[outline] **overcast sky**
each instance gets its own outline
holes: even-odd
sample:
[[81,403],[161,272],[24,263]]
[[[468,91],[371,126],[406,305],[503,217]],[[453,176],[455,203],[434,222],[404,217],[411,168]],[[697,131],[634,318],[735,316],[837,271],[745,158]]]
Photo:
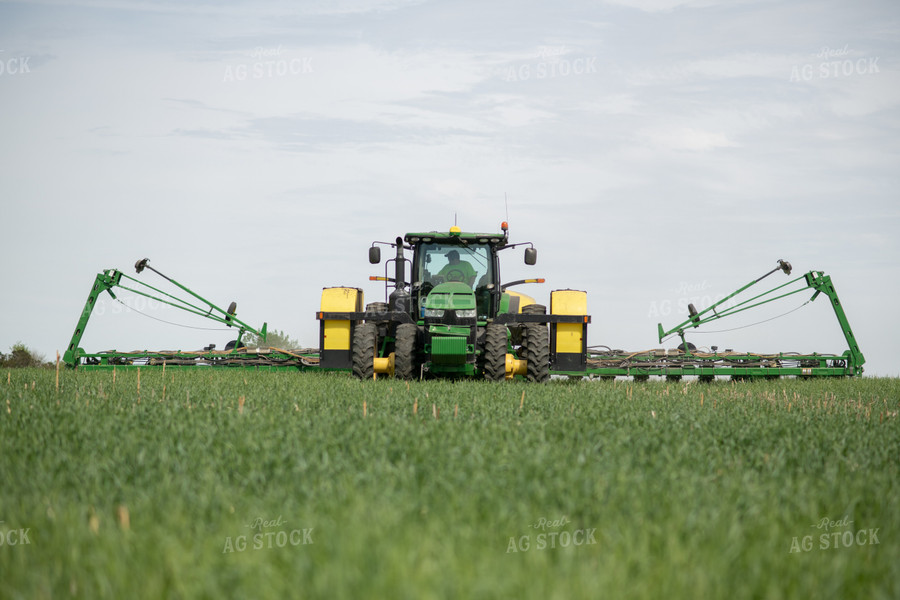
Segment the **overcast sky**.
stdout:
[[[362,286],[368,301],[383,300],[384,288],[366,280],[384,269],[367,264],[367,246],[415,230],[446,230],[456,221],[465,230],[496,230],[508,214],[512,241],[533,241],[540,252],[537,267],[524,266],[520,249],[505,252],[504,279],[543,275],[547,284],[520,288],[546,303],[553,288],[587,289],[593,322],[588,342],[634,351],[658,347],[656,324],[672,327],[685,318],[688,301],[702,308],[789,259],[796,275],[818,269],[832,276],[867,362],[867,374],[899,376],[900,220],[900,6],[894,1],[730,1],[440,2],[418,1],[213,2],[100,0],[81,2],[0,2],[0,205],[2,212],[0,351],[20,340],[51,358],[64,351],[97,271],[115,267],[131,275],[139,258],[224,307],[237,300],[239,318],[285,331],[310,347],[319,343],[315,315],[323,286]],[[213,342],[221,349],[234,334],[169,326],[146,315],[200,327],[216,325],[121,295],[120,299],[143,314],[103,299],[82,342],[85,350],[196,349]],[[847,347],[826,299],[820,298],[787,316],[745,329],[688,337],[698,345],[759,351],[843,352]],[[748,325],[798,308],[811,293],[705,327],[711,332]],[[778,272],[759,284],[760,291],[790,280]],[[163,281],[146,270],[140,278],[156,286]]]

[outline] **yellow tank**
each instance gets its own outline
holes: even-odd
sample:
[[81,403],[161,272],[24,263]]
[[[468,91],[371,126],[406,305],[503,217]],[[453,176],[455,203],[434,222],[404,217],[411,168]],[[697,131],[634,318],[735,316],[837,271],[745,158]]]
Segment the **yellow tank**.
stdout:
[[352,366],[352,357],[351,350],[353,321],[346,319],[325,319],[325,313],[348,312],[362,312],[364,303],[364,295],[362,289],[347,287],[331,287],[323,289],[320,310],[320,366],[327,368],[348,368]]
[[[554,368],[560,370],[584,370],[586,358],[586,339],[587,325],[586,321],[575,323],[551,323],[551,355],[555,356]],[[587,315],[586,291],[568,290],[558,290],[551,292],[551,301],[550,312],[554,315]]]

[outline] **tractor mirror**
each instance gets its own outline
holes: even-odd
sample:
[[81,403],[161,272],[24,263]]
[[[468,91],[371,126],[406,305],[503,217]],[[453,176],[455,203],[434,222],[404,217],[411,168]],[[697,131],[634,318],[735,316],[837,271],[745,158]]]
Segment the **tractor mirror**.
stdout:
[[528,265],[535,265],[537,258],[537,251],[534,247],[530,247],[525,249],[524,256],[524,262]]
[[376,264],[380,263],[381,257],[380,248],[376,246],[369,247],[369,262],[372,264]]

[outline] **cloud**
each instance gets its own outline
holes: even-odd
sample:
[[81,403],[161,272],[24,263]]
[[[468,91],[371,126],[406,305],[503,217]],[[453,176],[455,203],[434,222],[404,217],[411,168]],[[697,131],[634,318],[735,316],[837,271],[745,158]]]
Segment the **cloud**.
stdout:
[[686,127],[662,129],[644,130],[641,135],[653,146],[673,150],[703,151],[721,148],[731,148],[739,145],[731,140],[723,132],[707,131]]
[[204,102],[194,99],[172,98],[163,98],[164,101],[185,108],[194,110],[220,112],[233,115],[244,116],[249,116],[250,113],[246,111],[239,111],[227,108],[212,106]]
[[172,131],[172,135],[197,138],[202,139],[221,140],[219,141],[246,139],[248,136],[236,133],[219,130],[203,129],[183,129],[179,128]]
[[263,6],[251,0],[233,0],[227,3],[207,1],[195,2],[184,2],[177,0],[53,0],[29,0],[29,4],[36,5],[61,6],[68,8],[84,8],[114,11],[143,12],[177,14],[211,14],[219,16],[226,14],[238,14],[295,15],[299,13],[318,15],[355,15],[373,12],[391,11],[423,3],[426,0],[323,0],[301,3],[285,0],[270,0]]
[[682,8],[703,8],[722,4],[735,3],[725,0],[604,0],[604,3],[616,6],[635,9],[648,13],[667,12]]

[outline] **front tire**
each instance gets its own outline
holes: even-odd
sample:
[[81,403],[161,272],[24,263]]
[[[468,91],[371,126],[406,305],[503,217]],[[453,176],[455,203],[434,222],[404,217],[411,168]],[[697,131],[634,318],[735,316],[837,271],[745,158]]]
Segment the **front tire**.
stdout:
[[494,323],[487,325],[485,336],[484,357],[484,370],[485,378],[490,381],[505,381],[506,375],[507,326]]
[[[549,370],[549,358],[550,350],[548,325],[544,323],[527,323],[524,328],[525,346],[525,356],[527,363],[527,379],[531,382],[543,383],[548,381],[550,377]],[[546,308],[541,305],[533,305],[526,308],[529,314],[546,314]]]
[[416,379],[419,374],[419,366],[417,358],[416,345],[418,330],[416,324],[406,323],[397,325],[395,337],[394,377],[406,380]]
[[369,322],[357,324],[354,331],[352,343],[352,374],[362,380],[370,380],[374,378],[374,363],[376,340],[376,324]]

